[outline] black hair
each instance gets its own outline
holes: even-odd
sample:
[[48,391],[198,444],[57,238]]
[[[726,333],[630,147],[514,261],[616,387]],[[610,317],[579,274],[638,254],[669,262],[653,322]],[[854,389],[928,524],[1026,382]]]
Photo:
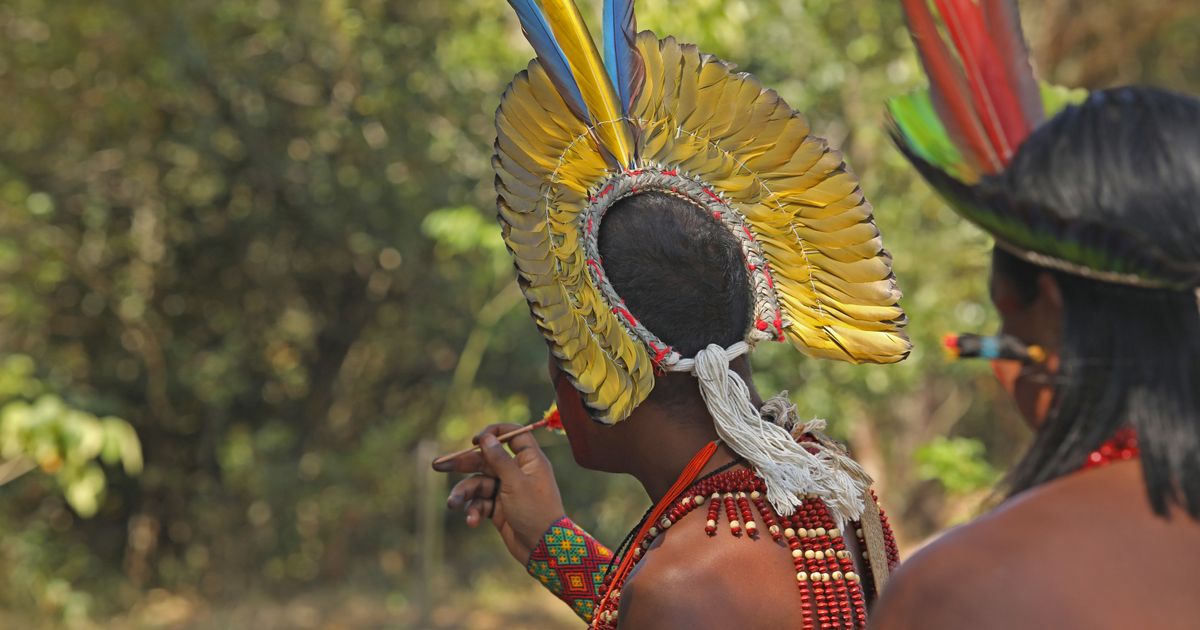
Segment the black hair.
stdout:
[[[1064,305],[1061,362],[1052,406],[1030,449],[1009,476],[1010,491],[1014,494],[1077,470],[1089,455],[1123,426],[1136,430],[1147,491],[1154,512],[1165,516],[1172,502],[1200,521],[1200,309],[1194,289],[1161,289],[1126,286],[1035,266],[997,247],[992,272],[1007,279],[1027,301],[1034,299],[1038,274],[1051,273],[1061,289]],[[1098,221],[1157,247],[1162,254],[1189,265],[1200,262],[1200,100],[1152,88],[1121,88],[1097,92],[1080,105],[1068,108],[1033,133],[1021,146],[1001,181],[1015,201],[1053,210],[1063,219]]]
[[740,244],[724,225],[699,206],[672,195],[660,192],[646,192],[622,199],[609,208],[600,225],[598,245],[603,267],[614,288],[632,314],[647,328],[685,357],[691,357],[710,343],[726,347],[743,339],[750,322],[751,302],[748,275]]

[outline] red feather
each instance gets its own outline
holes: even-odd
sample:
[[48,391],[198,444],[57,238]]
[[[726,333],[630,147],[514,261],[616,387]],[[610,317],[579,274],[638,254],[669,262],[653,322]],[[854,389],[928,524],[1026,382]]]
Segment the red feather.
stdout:
[[553,406],[547,413],[541,422],[547,428],[551,430],[562,431],[564,430],[560,413],[557,406]]
[[1019,145],[1031,131],[1043,122],[1045,116],[1039,87],[1032,70],[1028,48],[1024,38],[1016,0],[982,0],[988,29],[992,34],[996,52],[1005,65],[1006,82],[1021,110],[1023,124],[1014,145]]
[[930,81],[930,92],[933,103],[948,134],[963,153],[964,157],[974,170],[989,173],[999,172],[1003,166],[973,109],[967,82],[943,41],[926,0],[903,0],[911,34]]
[[1012,154],[999,113],[1000,108],[994,99],[991,90],[1002,91],[1003,83],[996,85],[991,84],[985,70],[990,45],[984,28],[982,12],[972,0],[935,0],[940,13],[960,58],[973,101],[976,115],[1002,165],[1007,163]]
[[[1003,131],[1004,144],[996,146],[1003,163],[1007,165],[1016,149],[1032,129],[1025,112],[1024,94],[1031,88],[1034,101],[1040,103],[1040,92],[1029,68],[1027,53],[1024,49],[1018,23],[1015,38],[1008,24],[996,24],[984,14],[984,6],[973,0],[959,0],[958,5],[966,5],[963,22],[966,29],[967,42],[974,49],[982,80],[981,90],[990,96],[990,102],[984,112],[995,115]],[[1014,80],[1009,76],[1013,69],[1007,62],[1014,39],[1024,59],[1026,81]],[[988,7],[995,9],[996,2],[988,1]]]
[[977,49],[984,90],[990,95],[992,110],[999,122],[1004,135],[1003,151],[997,148],[1003,162],[1007,165],[1016,148],[1028,133],[1025,127],[1025,120],[1019,98],[1007,76],[1007,70],[995,42],[1002,34],[991,29],[978,5],[974,5],[973,19],[968,22],[968,34],[971,39],[980,42]]

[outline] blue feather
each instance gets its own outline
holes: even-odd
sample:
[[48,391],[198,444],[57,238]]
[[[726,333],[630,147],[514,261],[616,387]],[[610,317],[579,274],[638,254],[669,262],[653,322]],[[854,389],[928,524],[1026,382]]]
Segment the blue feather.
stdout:
[[605,64],[623,109],[624,114],[628,115],[644,81],[644,65],[640,53],[636,47],[636,21],[634,9],[634,0],[605,0],[603,13],[604,17],[603,29],[605,58]]
[[534,49],[538,59],[570,109],[585,123],[591,123],[587,108],[566,58],[536,0],[509,0],[509,4],[514,8],[521,22],[523,33]]

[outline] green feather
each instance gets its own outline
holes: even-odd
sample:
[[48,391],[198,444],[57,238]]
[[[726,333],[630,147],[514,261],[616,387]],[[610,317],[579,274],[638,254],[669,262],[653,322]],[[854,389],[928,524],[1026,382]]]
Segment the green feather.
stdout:
[[887,106],[892,121],[906,145],[924,160],[961,180],[974,179],[967,168],[961,153],[950,139],[933,106],[929,90],[920,90],[888,100]]
[[[913,153],[957,179],[966,183],[975,183],[980,177],[966,163],[961,153],[947,133],[933,105],[930,92],[928,88],[890,99],[887,105],[891,120],[901,139]],[[1083,89],[1072,89],[1041,82],[1040,87],[1043,105],[1047,119],[1069,105],[1079,103],[1086,99],[1088,92]]]

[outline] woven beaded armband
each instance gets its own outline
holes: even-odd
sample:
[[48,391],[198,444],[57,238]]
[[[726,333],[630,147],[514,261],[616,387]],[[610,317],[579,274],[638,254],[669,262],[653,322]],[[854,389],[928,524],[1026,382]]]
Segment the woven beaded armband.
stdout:
[[564,515],[550,526],[532,552],[526,566],[527,571],[552,593],[570,606],[575,613],[587,623],[591,622],[597,603],[604,593],[604,577],[612,557],[611,551]]

